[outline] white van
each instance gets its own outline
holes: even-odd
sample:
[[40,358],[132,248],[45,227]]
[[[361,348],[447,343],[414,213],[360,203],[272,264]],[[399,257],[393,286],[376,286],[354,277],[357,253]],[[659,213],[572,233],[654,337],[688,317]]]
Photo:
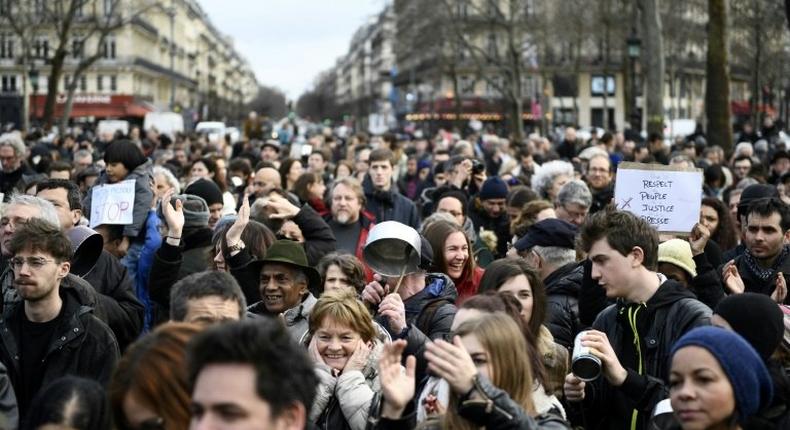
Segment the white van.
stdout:
[[209,142],[217,142],[225,136],[226,131],[226,127],[223,122],[213,121],[203,121],[205,122],[200,122],[196,125],[195,132],[202,134],[206,134]]
[[97,134],[101,136],[105,133],[110,135],[114,135],[117,131],[121,131],[125,135],[129,135],[129,122],[124,120],[100,120],[97,125]]
[[184,123],[183,118],[180,114],[173,112],[150,112],[145,115],[143,129],[146,131],[153,127],[161,134],[166,134],[173,138],[174,138],[176,133],[180,133],[184,132]]

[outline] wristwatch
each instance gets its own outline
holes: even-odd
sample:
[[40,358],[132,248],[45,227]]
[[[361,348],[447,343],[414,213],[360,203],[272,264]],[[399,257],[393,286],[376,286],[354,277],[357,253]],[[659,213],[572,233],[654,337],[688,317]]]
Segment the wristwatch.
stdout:
[[239,242],[233,245],[228,245],[227,248],[228,253],[238,252],[244,249],[246,247],[245,246],[244,242],[240,240]]

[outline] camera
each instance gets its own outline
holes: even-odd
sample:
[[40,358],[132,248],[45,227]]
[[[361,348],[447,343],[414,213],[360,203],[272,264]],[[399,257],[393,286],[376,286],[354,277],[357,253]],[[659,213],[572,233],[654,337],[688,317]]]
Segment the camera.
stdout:
[[472,171],[473,175],[477,175],[481,174],[485,172],[485,165],[480,161],[476,159],[472,159]]

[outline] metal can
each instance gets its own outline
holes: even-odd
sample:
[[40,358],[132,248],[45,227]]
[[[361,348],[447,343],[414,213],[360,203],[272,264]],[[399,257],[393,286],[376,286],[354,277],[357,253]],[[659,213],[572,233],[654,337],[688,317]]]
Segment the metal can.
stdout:
[[571,365],[571,370],[574,375],[583,381],[587,382],[595,380],[601,375],[601,360],[590,352],[589,347],[582,346],[581,339],[590,331],[582,331],[575,337]]

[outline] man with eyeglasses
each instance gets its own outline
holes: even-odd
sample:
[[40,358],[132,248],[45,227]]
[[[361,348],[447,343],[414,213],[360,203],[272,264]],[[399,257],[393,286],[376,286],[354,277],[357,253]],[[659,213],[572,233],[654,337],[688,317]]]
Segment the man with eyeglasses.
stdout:
[[586,184],[580,180],[574,180],[563,185],[558,194],[555,203],[555,212],[558,218],[568,222],[578,227],[584,223],[592,203],[592,196]]
[[92,379],[106,385],[109,381],[115,364],[119,357],[119,348],[112,331],[94,315],[90,307],[83,305],[75,289],[60,287],[69,273],[72,250],[70,241],[55,225],[42,219],[32,218],[22,225],[7,245],[12,256],[10,264],[14,272],[14,287],[23,301],[13,304],[5,313],[2,321],[0,359],[7,368],[17,398],[20,416],[25,416],[32,400],[39,390],[55,379],[68,374]]
[[611,171],[611,161],[608,154],[598,154],[592,156],[589,161],[585,178],[592,194],[592,203],[589,209],[590,213],[594,213],[602,209],[609,204],[614,196],[614,188],[613,175]]

